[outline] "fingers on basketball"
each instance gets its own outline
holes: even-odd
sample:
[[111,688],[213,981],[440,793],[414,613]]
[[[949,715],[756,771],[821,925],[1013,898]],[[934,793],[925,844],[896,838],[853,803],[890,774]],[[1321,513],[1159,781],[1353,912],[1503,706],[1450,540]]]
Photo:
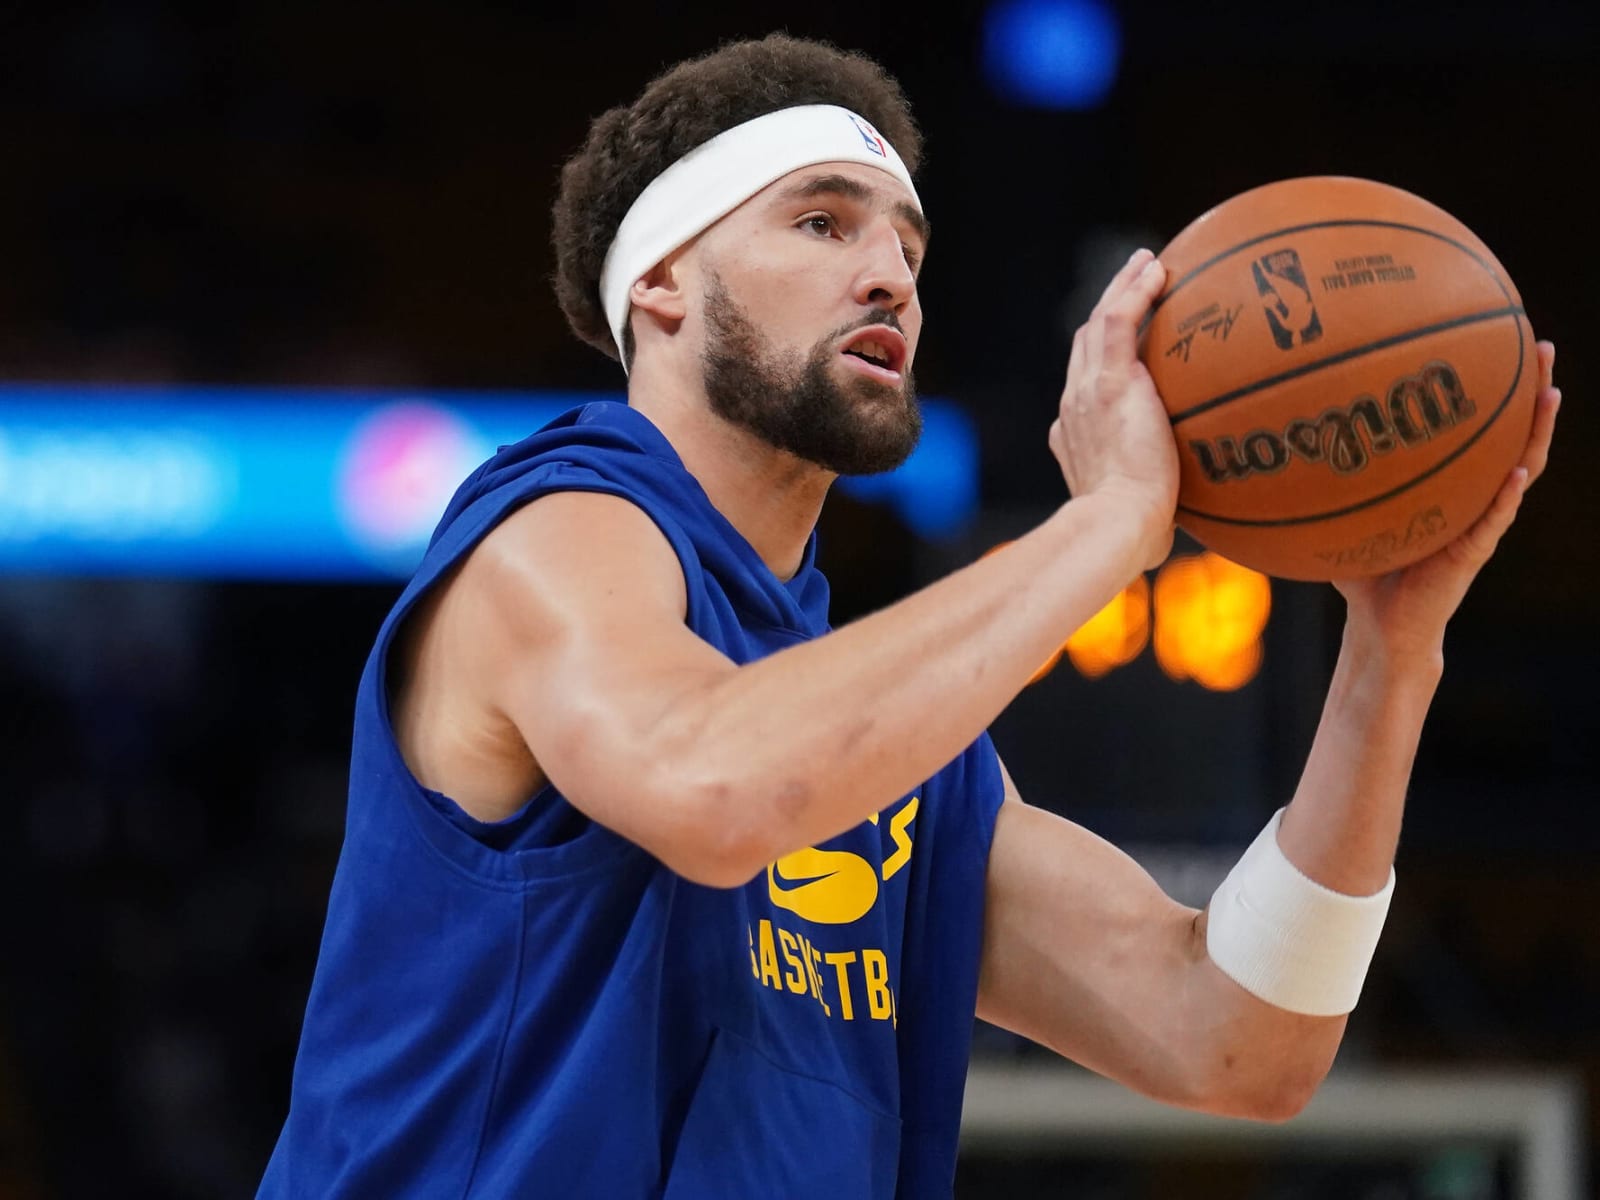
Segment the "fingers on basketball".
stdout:
[[[1484,514],[1460,540],[1461,548],[1477,562],[1487,561],[1517,516],[1523,496],[1545,469],[1561,395],[1560,390],[1547,385],[1537,399],[1533,426],[1523,461],[1512,471]],[[1545,380],[1549,381],[1554,349],[1549,343],[1540,343],[1540,358]]]
[[1530,479],[1528,469],[1518,465],[1512,472],[1482,516],[1451,547],[1473,564],[1480,566],[1492,556],[1501,539],[1513,524]]
[[1428,201],[1385,184],[1346,177],[1308,177],[1269,184],[1232,198],[1189,225],[1160,254],[1174,281],[1145,326],[1141,356],[1185,449],[1179,499],[1184,529],[1208,547],[1245,566],[1285,578],[1313,580],[1388,574],[1483,529],[1453,553],[1489,545],[1514,514],[1517,489],[1503,496],[1515,466],[1537,476],[1548,439],[1535,420],[1554,365],[1553,345],[1536,345],[1518,293],[1488,248],[1461,222]]
[[1527,469],[1529,476],[1527,482],[1530,486],[1543,472],[1548,462],[1548,456],[1557,414],[1561,403],[1561,393],[1559,389],[1547,386],[1537,398],[1533,424],[1527,448],[1521,465]]
[[1123,270],[1107,293],[1091,319],[1088,337],[1090,348],[1090,364],[1097,373],[1108,369],[1118,377],[1126,376],[1137,369],[1139,323],[1161,291],[1165,280],[1165,271],[1158,259],[1141,251]]
[[1149,250],[1141,249],[1135,253],[1113,277],[1100,298],[1090,316],[1091,321],[1100,316],[1118,301],[1118,300],[1140,276],[1146,263],[1152,260],[1153,256]]

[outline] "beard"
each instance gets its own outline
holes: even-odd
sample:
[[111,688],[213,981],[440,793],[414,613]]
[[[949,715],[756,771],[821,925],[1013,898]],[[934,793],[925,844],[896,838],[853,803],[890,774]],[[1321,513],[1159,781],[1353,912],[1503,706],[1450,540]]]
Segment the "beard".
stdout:
[[775,447],[839,475],[869,475],[891,470],[903,463],[919,441],[922,425],[912,372],[906,367],[899,388],[858,375],[839,381],[835,343],[847,333],[876,323],[900,330],[894,311],[885,309],[850,324],[821,339],[808,355],[780,353],[731,296],[713,271],[705,293],[707,341],[703,356],[704,384],[712,411]]

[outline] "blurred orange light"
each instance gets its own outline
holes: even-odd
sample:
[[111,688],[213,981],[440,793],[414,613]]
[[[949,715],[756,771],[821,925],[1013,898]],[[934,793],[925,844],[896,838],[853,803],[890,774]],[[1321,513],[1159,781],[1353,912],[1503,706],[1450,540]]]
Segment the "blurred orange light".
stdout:
[[1096,678],[1135,659],[1148,643],[1150,630],[1150,589],[1146,579],[1142,574],[1067,639],[1064,648],[1072,663],[1085,677]]
[[[1028,685],[1035,684],[1050,674],[1066,655],[1083,676],[1095,678],[1136,658],[1149,640],[1149,584],[1142,574],[1066,640],[1030,677]],[[1012,544],[1008,541],[997,544],[984,553],[986,557]]]
[[1261,636],[1271,609],[1271,590],[1266,577],[1207,551],[1199,556],[1179,556],[1166,563],[1157,574],[1154,592],[1155,624],[1154,646],[1158,664],[1173,680],[1193,679],[1210,690],[1233,691],[1253,679],[1262,661]]
[[[1145,576],[1139,576],[1071,636],[1031,675],[1030,686],[1047,676],[1065,656],[1084,677],[1094,679],[1134,660],[1152,640],[1158,663],[1169,677],[1178,681],[1192,679],[1210,690],[1229,691],[1242,687],[1258,673],[1263,657],[1261,637],[1271,610],[1270,583],[1266,577],[1209,552],[1173,558],[1157,572],[1153,590]],[[991,555],[1010,543],[1002,543],[985,552]]]

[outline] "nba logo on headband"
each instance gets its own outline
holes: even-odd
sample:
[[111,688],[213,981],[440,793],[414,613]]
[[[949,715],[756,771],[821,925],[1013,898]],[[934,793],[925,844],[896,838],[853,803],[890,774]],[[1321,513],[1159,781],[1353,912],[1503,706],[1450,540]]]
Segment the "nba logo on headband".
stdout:
[[862,118],[854,114],[849,114],[850,119],[861,135],[868,149],[873,153],[881,157],[887,157],[887,152],[885,144],[874,128]]

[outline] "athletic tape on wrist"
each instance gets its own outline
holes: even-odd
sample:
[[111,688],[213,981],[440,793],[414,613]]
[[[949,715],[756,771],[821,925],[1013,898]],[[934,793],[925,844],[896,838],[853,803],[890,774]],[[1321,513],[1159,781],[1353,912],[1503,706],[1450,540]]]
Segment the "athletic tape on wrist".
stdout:
[[1280,808],[1213,895],[1207,917],[1207,951],[1218,967],[1253,995],[1282,1009],[1315,1016],[1343,1015],[1355,1008],[1386,917],[1396,878],[1392,869],[1382,891],[1362,898],[1333,891],[1303,875],[1283,854],[1276,839],[1283,812]]
[[649,184],[627,212],[608,251],[600,280],[601,301],[620,356],[631,303],[631,286],[668,255],[776,180],[797,169],[825,162],[854,162],[883,169],[904,184],[919,212],[922,208],[908,171],[897,152],[864,118],[840,106],[804,105],[782,109],[741,124],[714,137],[676,161]]

